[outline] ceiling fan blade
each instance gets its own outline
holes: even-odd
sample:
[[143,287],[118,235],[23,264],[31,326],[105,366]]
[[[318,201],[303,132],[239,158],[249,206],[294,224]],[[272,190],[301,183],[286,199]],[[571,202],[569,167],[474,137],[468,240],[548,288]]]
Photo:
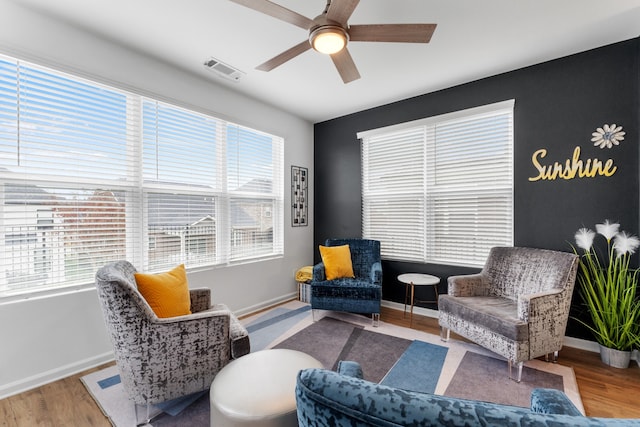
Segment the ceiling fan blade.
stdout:
[[311,44],[306,40],[287,50],[271,59],[256,67],[256,69],[263,71],[270,71],[275,68],[290,60],[311,48]]
[[376,24],[374,25],[355,25],[348,27],[349,41],[391,42],[420,43],[429,43],[437,24]]
[[332,20],[345,25],[359,3],[360,0],[332,0],[329,8],[327,14],[327,19]]
[[297,26],[306,30],[308,30],[313,24],[313,20],[310,19],[291,10],[267,0],[230,0],[233,2],[244,6]]
[[346,47],[340,51],[334,54],[330,55],[332,60],[338,71],[342,79],[345,84],[360,78],[360,75],[354,62],[349,52]]

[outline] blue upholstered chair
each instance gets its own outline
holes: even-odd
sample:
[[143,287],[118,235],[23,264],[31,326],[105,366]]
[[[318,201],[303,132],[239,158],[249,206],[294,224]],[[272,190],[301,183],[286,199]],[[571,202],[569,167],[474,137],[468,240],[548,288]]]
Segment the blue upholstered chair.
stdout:
[[437,426],[488,426],[499,427],[506,426],[573,427],[640,427],[640,419],[594,418],[584,417],[563,392],[553,389],[534,389],[531,394],[531,407],[527,408],[448,397],[426,393],[413,392],[373,383],[362,379],[362,370],[356,362],[340,361],[337,372],[320,369],[306,369],[299,372],[296,387],[296,403],[299,427],[306,427]]
[[316,264],[313,269],[313,278],[311,284],[311,303],[312,313],[317,309],[358,313],[371,313],[374,326],[378,325],[382,295],[382,271],[380,253],[380,242],[375,240],[359,239],[327,239],[324,246],[334,246],[349,245],[355,278],[341,278],[327,281],[323,262]]

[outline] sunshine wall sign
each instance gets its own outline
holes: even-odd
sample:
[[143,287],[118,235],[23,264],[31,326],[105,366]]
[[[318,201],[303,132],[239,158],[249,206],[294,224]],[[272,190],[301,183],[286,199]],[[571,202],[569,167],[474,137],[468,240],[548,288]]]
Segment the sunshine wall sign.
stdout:
[[[544,159],[547,154],[547,150],[543,148],[536,150],[532,156],[532,164],[539,174],[533,177],[529,177],[529,181],[533,182],[543,180],[553,180],[560,179],[569,180],[577,178],[592,178],[598,176],[611,177],[617,170],[614,160],[610,158],[604,161],[594,157],[585,159],[581,158],[581,146],[576,146],[571,157],[562,162],[554,162],[550,164],[544,164]],[[610,149],[619,145],[624,138],[625,132],[622,131],[622,126],[606,124],[598,128],[592,134],[591,142],[597,147]]]

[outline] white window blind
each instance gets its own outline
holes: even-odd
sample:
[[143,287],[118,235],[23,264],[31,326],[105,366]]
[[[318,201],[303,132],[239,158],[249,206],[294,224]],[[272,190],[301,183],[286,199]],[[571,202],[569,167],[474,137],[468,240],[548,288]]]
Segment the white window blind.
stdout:
[[425,129],[419,127],[370,137],[362,145],[363,178],[362,182],[363,204],[363,235],[381,241],[381,255],[386,258],[400,258],[409,261],[421,261],[425,258],[424,243],[426,230],[425,163]]
[[20,291],[38,287],[53,287],[60,283],[72,285],[91,281],[98,266],[110,261],[126,258],[128,246],[140,250],[140,241],[131,236],[128,240],[126,210],[140,208],[140,201],[134,197],[129,172],[134,166],[132,158],[128,155],[133,139],[132,130],[127,115],[127,96],[121,92],[81,80],[54,74],[35,66],[25,66],[15,61],[0,59],[1,86],[0,141],[1,146],[0,167],[1,184],[0,191],[0,238],[2,271],[0,291]]
[[382,258],[409,261],[478,266],[483,265],[490,248],[494,246],[511,246],[513,242],[513,100],[501,103],[360,133],[358,137],[362,140],[362,161],[363,237],[381,240]]
[[96,270],[106,263],[121,259],[130,259],[140,270],[159,271],[183,262],[189,267],[220,264],[281,255],[283,251],[283,139],[202,114],[6,57],[0,57],[0,297],[42,290],[92,283]]
[[215,119],[146,98],[143,102],[143,178],[146,201],[148,252],[148,268],[152,270],[165,269],[180,263],[193,267],[222,261],[217,246],[217,208],[222,192],[220,174],[225,170],[217,167],[218,147],[224,144],[223,130]]
[[270,253],[283,251],[283,242],[281,238],[273,238],[283,233],[283,168],[273,168],[274,164],[283,157],[283,145],[279,143],[272,143],[273,137],[248,128],[230,124],[227,128],[227,190],[229,197],[230,247],[229,254],[231,261],[265,255]]

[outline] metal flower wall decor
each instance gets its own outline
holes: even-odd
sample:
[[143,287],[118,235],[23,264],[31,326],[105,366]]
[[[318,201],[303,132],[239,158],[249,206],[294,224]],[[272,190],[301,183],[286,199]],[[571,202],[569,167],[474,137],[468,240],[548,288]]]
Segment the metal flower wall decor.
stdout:
[[622,131],[622,126],[618,126],[615,124],[610,125],[606,124],[601,127],[597,128],[596,131],[592,133],[592,137],[591,141],[595,144],[593,145],[599,147],[602,149],[606,147],[610,149],[615,145],[617,146],[624,138],[625,132]]
[[[538,172],[538,176],[530,176],[527,180],[531,182],[545,180],[552,181],[558,179],[570,180],[577,178],[593,178],[599,176],[610,177],[615,174],[618,168],[612,158],[602,160],[594,156],[586,159],[582,156],[581,146],[577,145],[574,149],[572,155],[564,160],[560,161],[551,162],[544,160],[548,153],[547,148],[541,148],[535,151],[531,158],[532,165]],[[605,124],[601,127],[598,127],[592,134],[591,141],[595,147],[606,148],[610,149],[620,144],[626,133],[622,130],[622,126],[615,124]]]

